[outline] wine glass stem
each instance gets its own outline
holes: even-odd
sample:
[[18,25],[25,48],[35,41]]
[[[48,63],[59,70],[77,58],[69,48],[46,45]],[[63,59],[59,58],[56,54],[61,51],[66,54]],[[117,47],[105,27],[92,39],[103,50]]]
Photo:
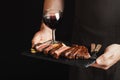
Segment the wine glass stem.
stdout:
[[53,44],[55,41],[55,33],[56,29],[52,29],[52,36]]

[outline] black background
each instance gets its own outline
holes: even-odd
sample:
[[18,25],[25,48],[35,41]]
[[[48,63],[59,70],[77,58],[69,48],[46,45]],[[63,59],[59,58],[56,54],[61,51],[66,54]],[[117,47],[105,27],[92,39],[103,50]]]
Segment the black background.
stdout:
[[[9,23],[5,23],[9,25],[7,30],[5,26],[5,31],[2,33],[6,33],[3,37],[3,42],[4,40],[6,44],[0,45],[5,49],[2,49],[1,56],[1,61],[2,61],[1,65],[0,69],[1,68],[0,73],[2,73],[3,80],[16,79],[16,80],[20,79],[41,80],[68,80],[69,68],[69,66],[67,65],[51,62],[37,59],[21,55],[21,53],[31,48],[31,41],[33,37],[34,34],[39,30],[42,17],[43,0],[31,0],[27,1],[24,1],[24,5],[21,5],[19,2],[20,7],[14,10],[14,12],[21,11],[20,9],[22,9],[22,13],[17,12],[19,13],[17,14],[15,13],[10,16],[11,17],[9,21],[12,19],[14,22],[13,21],[9,22],[14,24],[10,25]],[[71,36],[73,17],[73,11],[74,5],[73,0],[65,0],[65,6],[63,15],[63,19],[61,21],[58,25],[56,32],[56,36],[57,40],[68,42],[72,41],[71,40]],[[17,18],[22,18],[21,20],[15,19]],[[11,10],[8,10],[9,14],[10,14]],[[15,18],[12,17],[14,16],[11,16],[15,14]],[[4,52],[4,54],[2,54],[3,52]],[[17,2],[16,5],[17,7]],[[7,39],[6,37],[7,35]],[[15,6],[14,7],[15,9]]]

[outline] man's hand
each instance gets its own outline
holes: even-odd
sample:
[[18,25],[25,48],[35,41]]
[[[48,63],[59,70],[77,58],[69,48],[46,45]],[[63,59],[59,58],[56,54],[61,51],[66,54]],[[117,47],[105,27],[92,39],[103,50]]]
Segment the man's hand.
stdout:
[[120,60],[120,45],[118,44],[113,44],[109,46],[108,46],[105,51],[104,54],[103,54],[99,57],[97,59],[95,63],[90,66],[92,66],[98,68],[100,68],[106,70],[116,63]]
[[34,36],[32,40],[32,48],[35,44],[44,42],[52,39],[52,30],[49,28],[43,23],[41,27],[40,31],[37,32]]

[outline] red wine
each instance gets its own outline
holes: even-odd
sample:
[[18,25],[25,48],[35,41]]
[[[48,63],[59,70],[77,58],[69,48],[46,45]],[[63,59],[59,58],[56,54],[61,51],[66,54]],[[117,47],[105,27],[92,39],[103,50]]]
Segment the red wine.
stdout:
[[52,29],[55,29],[56,25],[57,24],[60,17],[61,16],[57,16],[54,15],[50,16],[44,16],[43,19],[44,23],[49,27]]

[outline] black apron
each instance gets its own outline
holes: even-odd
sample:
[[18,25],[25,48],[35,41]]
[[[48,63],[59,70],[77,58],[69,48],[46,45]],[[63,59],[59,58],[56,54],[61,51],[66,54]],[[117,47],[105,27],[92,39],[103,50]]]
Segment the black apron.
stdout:
[[[91,43],[99,43],[103,45],[103,47],[101,51],[101,53],[103,53],[105,48],[111,44],[115,43],[120,44],[120,0],[75,0],[75,5],[74,24],[73,28],[72,43],[83,45],[87,46],[89,48]],[[106,71],[94,68],[91,68],[83,69],[75,67],[70,68],[70,80],[120,80],[120,77],[119,77],[117,72],[120,72],[120,69],[117,68],[120,67],[120,63],[118,62],[112,67],[108,70]],[[117,71],[115,70],[118,69]]]
[[74,13],[75,11],[74,20],[75,20],[73,28],[73,36],[72,40],[74,43],[83,44],[87,46],[91,44],[90,43],[94,42],[96,43],[100,43],[104,45],[105,47],[113,43],[118,43],[119,45],[120,41],[120,36],[119,38],[120,30],[120,0],[75,0],[75,9]]

